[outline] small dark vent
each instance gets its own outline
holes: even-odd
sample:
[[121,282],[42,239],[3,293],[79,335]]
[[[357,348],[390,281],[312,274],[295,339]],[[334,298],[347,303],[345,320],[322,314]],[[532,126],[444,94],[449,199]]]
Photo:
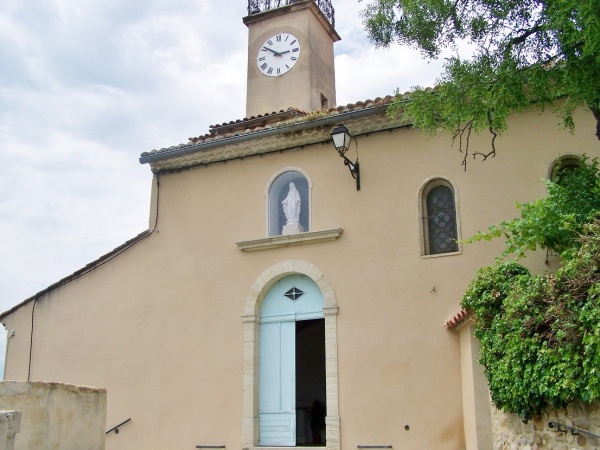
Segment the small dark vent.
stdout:
[[[248,0],[248,14],[251,15],[260,13],[266,11],[295,3],[302,0]],[[333,27],[335,27],[334,9],[331,3],[331,0],[313,0]]]
[[298,299],[305,294],[305,292],[297,288],[293,287],[283,295],[295,302]]

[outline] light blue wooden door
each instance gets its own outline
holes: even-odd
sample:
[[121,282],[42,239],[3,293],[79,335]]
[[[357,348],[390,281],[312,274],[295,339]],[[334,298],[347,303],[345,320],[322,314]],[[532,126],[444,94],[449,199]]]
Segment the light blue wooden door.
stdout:
[[259,409],[260,431],[259,446],[296,446],[295,364],[295,321],[323,318],[323,297],[318,287],[310,278],[300,275],[292,275],[277,282],[266,295],[261,308],[259,382]]

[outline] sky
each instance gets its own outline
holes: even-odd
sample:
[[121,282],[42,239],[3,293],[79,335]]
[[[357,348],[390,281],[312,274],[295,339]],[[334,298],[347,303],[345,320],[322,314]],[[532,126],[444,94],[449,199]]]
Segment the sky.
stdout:
[[[205,0],[4,0],[0,1],[0,232],[4,237],[0,242],[0,312],[8,309],[98,258],[148,228],[151,175],[150,167],[137,161],[142,152],[187,142],[189,137],[204,135],[210,126],[245,117],[247,49],[247,29],[241,19],[248,13],[246,0],[209,1]],[[335,9],[336,29],[343,40],[335,44],[337,105],[343,105],[405,91],[416,85],[432,86],[441,72],[442,61],[425,61],[417,50],[397,46],[376,50],[365,35],[360,14],[369,0],[331,0]],[[0,375],[3,369],[6,334],[0,325]]]

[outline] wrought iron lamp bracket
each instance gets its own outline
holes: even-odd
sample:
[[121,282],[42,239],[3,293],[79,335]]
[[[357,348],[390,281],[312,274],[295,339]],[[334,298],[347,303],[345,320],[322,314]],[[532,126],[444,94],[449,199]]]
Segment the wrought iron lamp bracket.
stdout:
[[344,160],[344,165],[348,167],[352,176],[356,181],[357,190],[360,190],[360,168],[358,158],[358,152],[356,161],[352,162],[346,155],[351,142],[354,139],[347,128],[343,124],[339,124],[331,133],[333,144],[341,158]]
[[357,190],[360,190],[360,168],[358,159],[354,162],[353,162],[347,158],[344,154],[345,152],[344,153],[340,152],[340,156],[342,157],[344,161],[344,165],[348,167],[352,177],[356,180],[356,184]]

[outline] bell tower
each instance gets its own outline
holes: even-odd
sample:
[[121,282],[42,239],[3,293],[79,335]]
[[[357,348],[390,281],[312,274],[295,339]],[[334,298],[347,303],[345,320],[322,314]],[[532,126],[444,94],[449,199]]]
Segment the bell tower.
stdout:
[[334,58],[333,44],[341,39],[335,30],[334,11],[330,0],[248,0],[248,16],[243,19],[249,30],[246,117],[250,117],[275,112],[293,107],[307,111],[319,110],[336,106]]

